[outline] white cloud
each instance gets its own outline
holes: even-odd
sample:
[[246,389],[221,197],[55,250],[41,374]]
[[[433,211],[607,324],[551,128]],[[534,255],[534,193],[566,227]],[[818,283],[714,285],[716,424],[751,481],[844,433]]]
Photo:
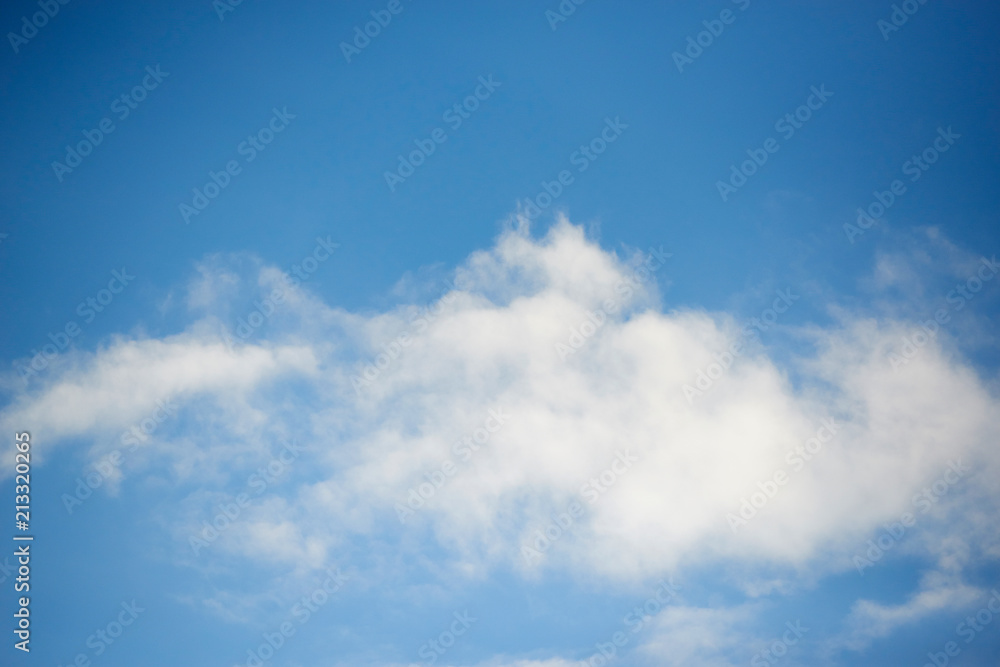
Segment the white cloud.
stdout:
[[904,602],[897,604],[884,604],[872,600],[862,599],[855,602],[845,622],[845,631],[828,642],[827,647],[835,651],[841,649],[861,651],[867,648],[873,641],[888,636],[898,628],[918,622],[940,612],[948,612],[968,607],[981,597],[984,591],[963,581],[963,572],[970,560],[969,545],[960,537],[950,536],[939,540],[929,547],[938,557],[937,568],[927,572],[922,576],[918,589]]
[[916,622],[936,612],[959,609],[972,603],[982,594],[980,590],[963,584],[934,581],[924,581],[921,590],[904,603],[897,605],[885,605],[867,600],[858,601],[853,607],[848,621],[852,628],[850,638],[843,643],[845,647],[856,650],[863,649],[875,639],[887,636],[898,627]]
[[[232,286],[273,288],[281,273],[265,267],[253,281],[234,277],[229,267],[203,268],[188,302],[208,311],[186,334],[162,340],[117,340],[7,407],[0,418],[5,428],[36,428],[46,442],[115,431],[143,416],[161,396],[174,396],[213,436],[182,432],[159,442],[158,454],[181,458],[207,475],[214,466],[221,481],[242,459],[266,456],[269,434],[295,435],[309,445],[309,459],[296,483],[268,491],[280,496],[281,512],[254,511],[227,536],[247,558],[293,562],[334,559],[343,540],[378,535],[370,550],[416,549],[428,534],[445,548],[457,573],[476,574],[502,564],[536,576],[555,568],[634,584],[694,563],[739,562],[748,571],[747,590],[760,588],[756,564],[817,572],[850,568],[849,556],[880,524],[905,512],[916,489],[937,477],[951,459],[962,457],[977,470],[954,494],[996,495],[987,482],[997,472],[993,440],[997,398],[966,364],[933,340],[896,372],[887,359],[912,327],[903,321],[839,314],[836,325],[794,332],[816,348],[781,367],[755,342],[708,392],[690,405],[681,389],[740,335],[731,316],[688,309],[664,310],[653,282],[621,288],[635,272],[635,255],[622,259],[585,238],[581,230],[563,221],[538,241],[524,227],[504,233],[492,249],[475,253],[455,273],[455,291],[426,311],[411,305],[372,315],[349,314],[297,289],[253,339],[229,354],[219,341],[219,323]],[[520,549],[575,499],[586,508],[570,530],[553,542],[541,565],[525,564]],[[450,459],[458,470],[404,526],[399,524],[394,506]],[[725,517],[781,469],[790,479],[736,536]],[[620,450],[628,450],[639,460],[592,505],[581,497],[581,486],[608,468]],[[839,425],[837,437],[799,471],[785,457],[830,417]],[[563,359],[556,348],[610,299],[619,307],[578,350]],[[466,463],[451,445],[475,431],[496,408],[507,420]],[[385,350],[376,378],[356,390],[357,376]],[[888,623],[904,613],[870,605],[859,611]],[[666,617],[683,636],[684,620],[676,610]],[[292,535],[303,549],[276,546]],[[987,540],[981,523],[966,537]],[[701,650],[697,633],[689,634],[690,651]],[[220,447],[221,456],[205,456],[207,445]],[[391,348],[402,332],[408,343]],[[929,591],[919,605],[938,599]],[[670,266],[656,270],[664,282]]]
[[[211,340],[195,333],[188,333],[159,340],[114,338],[107,347],[91,354],[73,354],[39,387],[21,395],[0,413],[0,425],[8,431],[29,430],[38,446],[32,450],[43,461],[50,448],[68,439],[82,436],[94,438],[103,443],[98,452],[122,445],[118,436],[128,428],[164,412],[163,402],[175,402],[179,407],[192,400],[213,399],[214,407],[224,412],[266,383],[284,374],[311,374],[317,361],[311,349],[303,346],[247,347],[230,354],[221,340]],[[13,466],[5,466],[3,475],[9,475]]]
[[740,607],[699,608],[695,607],[669,607],[661,612],[655,619],[651,638],[640,647],[638,653],[650,660],[650,664],[669,666],[702,665],[709,667],[728,667],[741,663],[752,641],[752,635],[749,629],[755,610],[755,606],[745,605]]

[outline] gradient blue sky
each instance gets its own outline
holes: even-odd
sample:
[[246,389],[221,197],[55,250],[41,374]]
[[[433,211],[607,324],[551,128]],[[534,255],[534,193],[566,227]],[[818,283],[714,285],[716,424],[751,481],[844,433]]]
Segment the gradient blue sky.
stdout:
[[[900,384],[884,383],[861,348],[889,345],[948,303],[947,294],[997,252],[1000,13],[994,3],[928,1],[886,40],[877,23],[894,12],[889,2],[584,3],[553,30],[546,16],[559,2],[452,3],[400,0],[401,12],[348,64],[339,45],[388,3],[244,2],[223,16],[207,0],[160,5],[67,3],[26,44],[1,48],[3,177],[0,201],[0,342],[4,431],[30,430],[39,458],[33,473],[33,649],[29,657],[3,643],[4,664],[69,665],[80,652],[102,665],[237,665],[335,565],[351,578],[275,655],[273,665],[426,665],[418,649],[467,608],[478,621],[436,664],[561,666],[587,659],[668,576],[681,587],[679,597],[621,649],[616,664],[747,664],[798,618],[810,633],[775,664],[922,665],[1000,588],[997,506],[997,282],[987,282],[916,360],[930,365]],[[768,309],[777,289],[791,288],[801,299],[764,335],[734,393],[713,390],[714,403],[683,432],[718,444],[711,456],[739,450],[751,416],[764,439],[813,431],[824,406],[855,428],[858,447],[819,486],[838,491],[792,512],[760,544],[719,546],[726,535],[662,543],[644,527],[615,542],[603,513],[549,569],[525,570],[508,522],[562,510],[575,484],[547,470],[496,492],[487,528],[469,533],[454,507],[405,530],[380,503],[415,483],[397,468],[435,436],[446,444],[480,425],[498,396],[538,370],[503,351],[506,338],[532,337],[557,300],[517,310],[541,295],[559,295],[587,310],[589,276],[603,289],[628,272],[635,253],[661,247],[673,255],[620,320],[601,364],[586,365],[554,414],[594,433],[636,427],[635,442],[653,442],[657,401],[607,416],[595,409],[643,384],[627,372],[601,375],[621,354],[642,364],[656,349],[638,330],[644,312],[706,355],[723,350],[739,325]],[[348,378],[412,321],[411,309],[435,304],[459,275],[457,309],[471,315],[495,308],[494,319],[455,319],[401,381],[369,401],[329,377]],[[248,475],[279,452],[281,437],[300,440],[308,451],[260,496],[272,528],[192,557],[186,539],[217,502],[246,490]],[[209,348],[273,286],[270,266],[287,272],[315,250],[317,236],[339,244],[279,314],[252,334],[242,356],[206,379],[200,372],[223,348]],[[862,577],[850,558],[959,455],[978,471]],[[110,483],[69,514],[60,496],[133,425],[152,414],[151,396],[173,398],[179,409]],[[725,202],[715,184],[771,136],[781,148]],[[907,186],[881,221],[851,243],[843,229],[897,178]],[[17,371],[71,320],[81,324],[72,346],[25,384]],[[242,170],[189,225],[177,209],[232,159]],[[448,139],[392,192],[383,175],[438,127]],[[134,598],[146,611],[99,657],[86,639]],[[1000,655],[1000,618],[962,647],[955,664],[992,666]],[[51,166],[107,116],[116,128],[60,182]],[[681,73],[672,56],[726,9],[735,18]],[[516,214],[564,169],[575,179],[529,228]],[[124,267],[136,278],[90,323],[77,309]],[[961,137],[914,183],[903,164],[933,143],[941,127]],[[237,147],[271,120],[275,108],[295,117],[251,163]],[[822,86],[833,95],[787,139],[774,124]],[[142,82],[148,66],[169,74],[124,120],[112,102]],[[609,118],[628,126],[582,173],[573,153],[601,133]],[[475,91],[481,76],[501,84],[456,129],[442,115]],[[669,525],[690,509],[661,503],[651,490],[620,501]],[[846,533],[842,517],[808,516],[818,506],[870,507]],[[19,0],[0,11],[5,35],[40,8]],[[890,461],[903,472],[854,486],[857,471]],[[902,417],[928,399],[942,411],[927,428]],[[476,378],[477,343],[504,369]],[[179,373],[158,394],[161,376],[142,370],[157,361]],[[303,553],[261,555],[258,544],[286,541]],[[343,475],[367,481],[379,492],[343,491]],[[12,465],[5,457],[1,497],[13,499]],[[737,507],[758,477],[728,487]],[[581,320],[570,317],[552,340],[564,341]],[[616,569],[614,544],[637,559]],[[874,418],[884,401],[899,401],[888,420]],[[4,614],[14,605],[9,579],[3,583]],[[693,364],[676,372],[692,381],[701,366]],[[360,462],[369,445],[387,457]],[[85,413],[118,416],[89,423]],[[72,403],[78,394],[106,404]]]

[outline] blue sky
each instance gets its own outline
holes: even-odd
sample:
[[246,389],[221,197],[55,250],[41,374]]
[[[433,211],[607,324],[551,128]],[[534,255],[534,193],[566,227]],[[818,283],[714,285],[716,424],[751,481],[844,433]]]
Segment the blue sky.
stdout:
[[[997,227],[999,11],[989,3],[735,2],[698,3],[512,2],[496,5],[400,1],[353,4],[199,1],[157,6],[16,1],[4,7],[0,277],[3,448],[2,497],[14,499],[14,431],[32,433],[31,654],[3,643],[4,664],[205,665],[252,665],[270,635],[273,665],[565,667],[581,664],[639,665],[992,665],[1000,653],[1000,569],[998,465]],[[16,607],[13,578],[3,566],[4,614]],[[113,643],[97,638],[121,617],[130,621]],[[878,219],[858,227],[859,207]]]

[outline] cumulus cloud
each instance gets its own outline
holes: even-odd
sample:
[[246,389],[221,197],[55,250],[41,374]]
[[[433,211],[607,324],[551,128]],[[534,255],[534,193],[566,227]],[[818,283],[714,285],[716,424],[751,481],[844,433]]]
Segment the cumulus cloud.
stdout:
[[[219,541],[217,553],[291,563],[346,558],[345,540],[371,539],[370,551],[420,550],[429,538],[446,553],[453,570],[473,577],[502,565],[534,578],[556,569],[630,585],[704,562],[740,562],[748,591],[760,586],[756,567],[822,573],[852,568],[850,557],[881,524],[912,508],[912,495],[960,458],[975,470],[934,512],[958,512],[964,498],[994,496],[996,395],[957,353],[933,335],[902,363],[892,363],[914,323],[831,308],[834,325],[793,328],[800,347],[777,356],[729,315],[671,306],[657,288],[670,280],[669,252],[607,251],[564,219],[538,239],[524,225],[505,231],[492,248],[473,253],[454,273],[453,287],[431,305],[406,304],[373,314],[348,313],[296,286],[256,335],[230,348],[223,343],[239,311],[225,305],[240,288],[270,292],[284,284],[281,271],[263,266],[247,279],[216,259],[200,268],[187,302],[202,314],[186,333],[161,340],[119,338],[12,402],[0,416],[5,429],[36,423],[49,443],[116,430],[146,415],[159,397],[170,396],[209,430],[226,456],[200,460],[200,467],[218,468],[219,491],[237,489],[253,466],[271,454],[262,441],[279,434],[300,439],[308,449],[290,484],[269,490],[281,498],[257,505]],[[672,610],[660,621],[676,655],[702,656],[719,632],[710,628],[739,622],[743,611]],[[860,603],[853,614],[887,629],[966,590],[953,580],[951,587],[929,586],[902,609]],[[177,433],[157,441],[163,457],[198,448],[197,435]],[[877,283],[894,285],[913,278],[896,260],[878,264]],[[683,390],[716,363],[721,371],[705,393],[692,397]],[[965,522],[966,540],[987,540],[988,524]],[[195,530],[206,515],[184,511],[179,536]],[[730,362],[725,353],[738,340],[744,347]],[[405,294],[422,293],[408,278]]]

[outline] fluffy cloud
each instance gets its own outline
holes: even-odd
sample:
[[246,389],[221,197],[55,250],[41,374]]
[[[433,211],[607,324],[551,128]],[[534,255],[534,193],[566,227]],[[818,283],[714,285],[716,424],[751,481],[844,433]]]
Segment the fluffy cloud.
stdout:
[[[248,347],[229,354],[220,339],[212,340],[196,333],[186,333],[161,340],[114,338],[107,347],[91,354],[77,353],[65,358],[42,384],[19,396],[0,413],[0,424],[8,431],[29,429],[37,446],[32,450],[42,461],[51,448],[77,437],[90,437],[100,444],[96,453],[124,444],[116,438],[127,429],[148,420],[160,423],[187,401],[210,398],[217,409],[234,408],[248,394],[277,377],[285,374],[308,375],[314,371],[316,360],[311,349],[302,346]],[[150,430],[149,424],[140,437],[144,440]],[[9,474],[13,466],[4,466],[4,476]]]
[[[822,573],[852,568],[851,558],[880,525],[914,509],[912,497],[960,458],[973,470],[929,513],[926,528],[960,513],[968,498],[994,498],[996,397],[940,334],[932,337],[902,364],[891,363],[915,328],[909,321],[832,312],[835,325],[791,330],[799,345],[776,356],[728,315],[665,306],[656,286],[671,273],[666,252],[613,254],[585,237],[581,229],[563,220],[538,240],[522,226],[503,233],[493,248],[475,253],[455,271],[454,288],[428,307],[407,304],[367,316],[328,306],[297,286],[255,337],[228,350],[221,329],[234,327],[229,300],[248,285],[266,294],[284,284],[281,272],[264,266],[246,281],[215,261],[202,267],[187,302],[204,314],[184,334],[161,340],[119,338],[13,402],[0,416],[7,430],[34,424],[46,442],[111,434],[148,414],[159,398],[173,397],[210,436],[180,431],[156,440],[159,455],[189,462],[173,470],[192,470],[191,457],[201,452],[198,469],[214,469],[219,491],[237,491],[253,466],[271,456],[268,437],[297,437],[308,449],[290,484],[268,490],[279,498],[258,505],[220,541],[215,552],[298,564],[350,558],[345,541],[371,539],[370,551],[421,550],[429,537],[446,552],[455,571],[473,575],[497,566],[513,567],[527,577],[543,576],[552,568],[634,584],[702,562],[736,562],[752,574],[756,566]],[[691,399],[682,389],[722,359],[737,340],[745,347],[704,393]],[[860,605],[854,614],[892,625],[914,615],[909,610]],[[701,635],[685,631],[687,617],[674,610],[662,620],[697,653]],[[179,513],[177,537],[196,530],[208,507]],[[989,524],[956,519],[968,541],[988,540]],[[883,262],[879,281],[896,284],[909,275],[895,263]],[[944,589],[931,587],[912,603],[930,609]],[[204,457],[208,445],[224,448],[225,456]],[[750,574],[740,583],[750,591],[759,577]]]

